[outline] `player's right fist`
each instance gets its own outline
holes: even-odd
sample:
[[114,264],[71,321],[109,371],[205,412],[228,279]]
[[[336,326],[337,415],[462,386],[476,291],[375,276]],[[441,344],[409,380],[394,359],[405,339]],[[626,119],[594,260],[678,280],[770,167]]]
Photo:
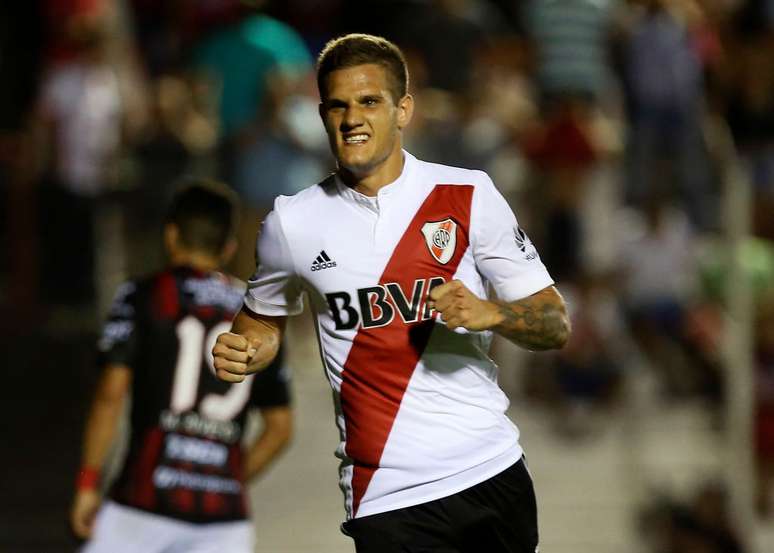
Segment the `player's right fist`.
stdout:
[[229,382],[243,382],[249,371],[248,366],[255,355],[260,344],[250,342],[245,336],[228,332],[219,335],[213,348],[212,352],[214,360],[213,366],[219,379]]

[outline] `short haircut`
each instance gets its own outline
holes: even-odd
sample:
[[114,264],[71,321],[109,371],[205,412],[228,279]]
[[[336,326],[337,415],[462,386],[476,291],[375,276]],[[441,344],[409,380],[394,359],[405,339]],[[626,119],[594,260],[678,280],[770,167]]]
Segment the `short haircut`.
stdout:
[[390,91],[396,104],[402,98],[407,94],[409,81],[408,71],[405,59],[401,51],[395,44],[381,37],[367,34],[348,34],[332,40],[328,42],[318,57],[317,68],[317,84],[321,99],[324,99],[326,80],[329,74],[335,70],[367,64],[377,64],[384,68],[390,81]]
[[166,222],[178,226],[180,239],[183,246],[195,251],[218,256],[234,233],[237,222],[236,208],[237,196],[229,187],[217,181],[195,177],[187,177],[179,183],[167,213]]

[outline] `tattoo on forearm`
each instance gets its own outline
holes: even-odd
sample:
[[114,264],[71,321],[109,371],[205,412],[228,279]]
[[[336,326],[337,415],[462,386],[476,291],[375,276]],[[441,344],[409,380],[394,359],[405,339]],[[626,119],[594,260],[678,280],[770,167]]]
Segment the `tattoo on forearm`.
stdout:
[[523,347],[533,350],[545,350],[559,348],[563,346],[567,340],[570,332],[569,325],[563,302],[558,294],[545,294],[541,292],[519,301],[499,304],[499,310],[504,320],[493,329]]

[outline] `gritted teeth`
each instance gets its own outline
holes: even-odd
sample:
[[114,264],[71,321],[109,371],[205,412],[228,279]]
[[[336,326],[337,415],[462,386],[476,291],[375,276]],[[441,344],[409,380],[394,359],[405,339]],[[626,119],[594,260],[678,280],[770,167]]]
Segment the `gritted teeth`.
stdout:
[[353,143],[362,143],[367,141],[369,137],[367,134],[357,134],[344,137],[344,142],[352,144]]

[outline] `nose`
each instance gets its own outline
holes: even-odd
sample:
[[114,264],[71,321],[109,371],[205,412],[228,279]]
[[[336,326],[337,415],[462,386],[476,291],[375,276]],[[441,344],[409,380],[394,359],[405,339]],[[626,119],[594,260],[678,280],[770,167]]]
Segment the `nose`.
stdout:
[[362,111],[356,106],[349,106],[346,110],[342,119],[341,126],[344,131],[353,129],[363,124],[363,120]]

